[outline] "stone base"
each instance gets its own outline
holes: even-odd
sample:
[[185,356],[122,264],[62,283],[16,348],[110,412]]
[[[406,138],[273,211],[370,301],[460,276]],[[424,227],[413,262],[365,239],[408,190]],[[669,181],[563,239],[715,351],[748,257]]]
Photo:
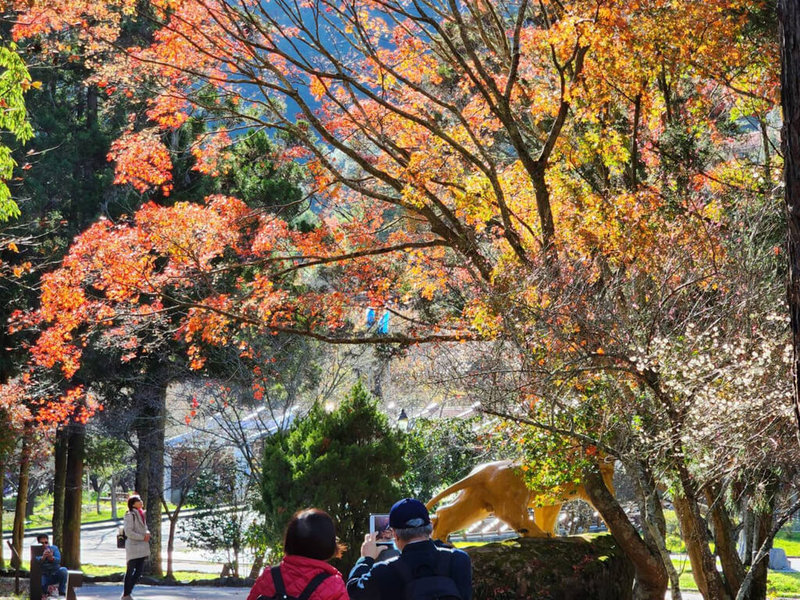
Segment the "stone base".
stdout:
[[465,549],[473,560],[473,598],[483,600],[529,600],[533,598],[553,600],[631,600],[634,575],[633,565],[622,552],[611,535],[578,536],[559,538],[522,538],[508,542],[500,542]]
[[769,563],[768,568],[774,570],[791,570],[791,565],[787,558],[785,550],[778,548],[772,548],[769,552]]

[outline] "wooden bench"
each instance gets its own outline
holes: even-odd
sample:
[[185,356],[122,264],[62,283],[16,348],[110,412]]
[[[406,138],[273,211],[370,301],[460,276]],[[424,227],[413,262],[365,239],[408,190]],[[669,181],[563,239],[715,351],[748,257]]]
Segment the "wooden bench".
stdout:
[[[30,600],[41,600],[46,590],[42,590],[41,583],[41,563],[35,559],[42,555],[44,549],[42,545],[37,544],[31,546],[30,575]],[[82,571],[72,570],[68,570],[68,576],[66,588],[66,596],[67,600],[77,600],[75,592],[75,588],[82,586],[83,576]]]

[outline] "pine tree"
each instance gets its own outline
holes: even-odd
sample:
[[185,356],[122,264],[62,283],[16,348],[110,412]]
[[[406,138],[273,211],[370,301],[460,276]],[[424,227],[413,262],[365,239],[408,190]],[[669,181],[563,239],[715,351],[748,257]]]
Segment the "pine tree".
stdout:
[[400,496],[398,481],[406,469],[403,457],[402,433],[394,429],[360,381],[336,410],[329,413],[320,405],[315,405],[307,415],[286,432],[271,437],[265,448],[262,484],[263,510],[276,535],[281,532],[295,511],[311,506],[327,510],[336,523],[338,536],[348,547],[341,564],[350,565],[358,555],[363,536],[368,529],[369,514],[386,512]]

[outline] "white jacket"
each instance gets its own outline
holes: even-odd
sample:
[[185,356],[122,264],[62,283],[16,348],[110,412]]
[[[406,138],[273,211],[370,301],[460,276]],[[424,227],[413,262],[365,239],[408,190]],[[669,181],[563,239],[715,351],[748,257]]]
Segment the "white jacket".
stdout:
[[126,562],[136,558],[149,557],[150,553],[149,542],[144,541],[145,535],[150,533],[145,522],[143,522],[138,510],[134,510],[126,513],[124,517],[124,530],[127,537],[125,549],[126,551]]

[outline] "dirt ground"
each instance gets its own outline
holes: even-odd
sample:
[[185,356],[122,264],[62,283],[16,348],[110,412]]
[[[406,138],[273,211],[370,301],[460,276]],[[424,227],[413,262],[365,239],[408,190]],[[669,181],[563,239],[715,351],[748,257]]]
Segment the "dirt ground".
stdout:
[[[0,577],[0,600],[16,600],[17,596],[15,596],[15,582],[14,577]],[[25,598],[28,598],[29,588],[29,580],[21,576],[19,582],[20,595]]]

